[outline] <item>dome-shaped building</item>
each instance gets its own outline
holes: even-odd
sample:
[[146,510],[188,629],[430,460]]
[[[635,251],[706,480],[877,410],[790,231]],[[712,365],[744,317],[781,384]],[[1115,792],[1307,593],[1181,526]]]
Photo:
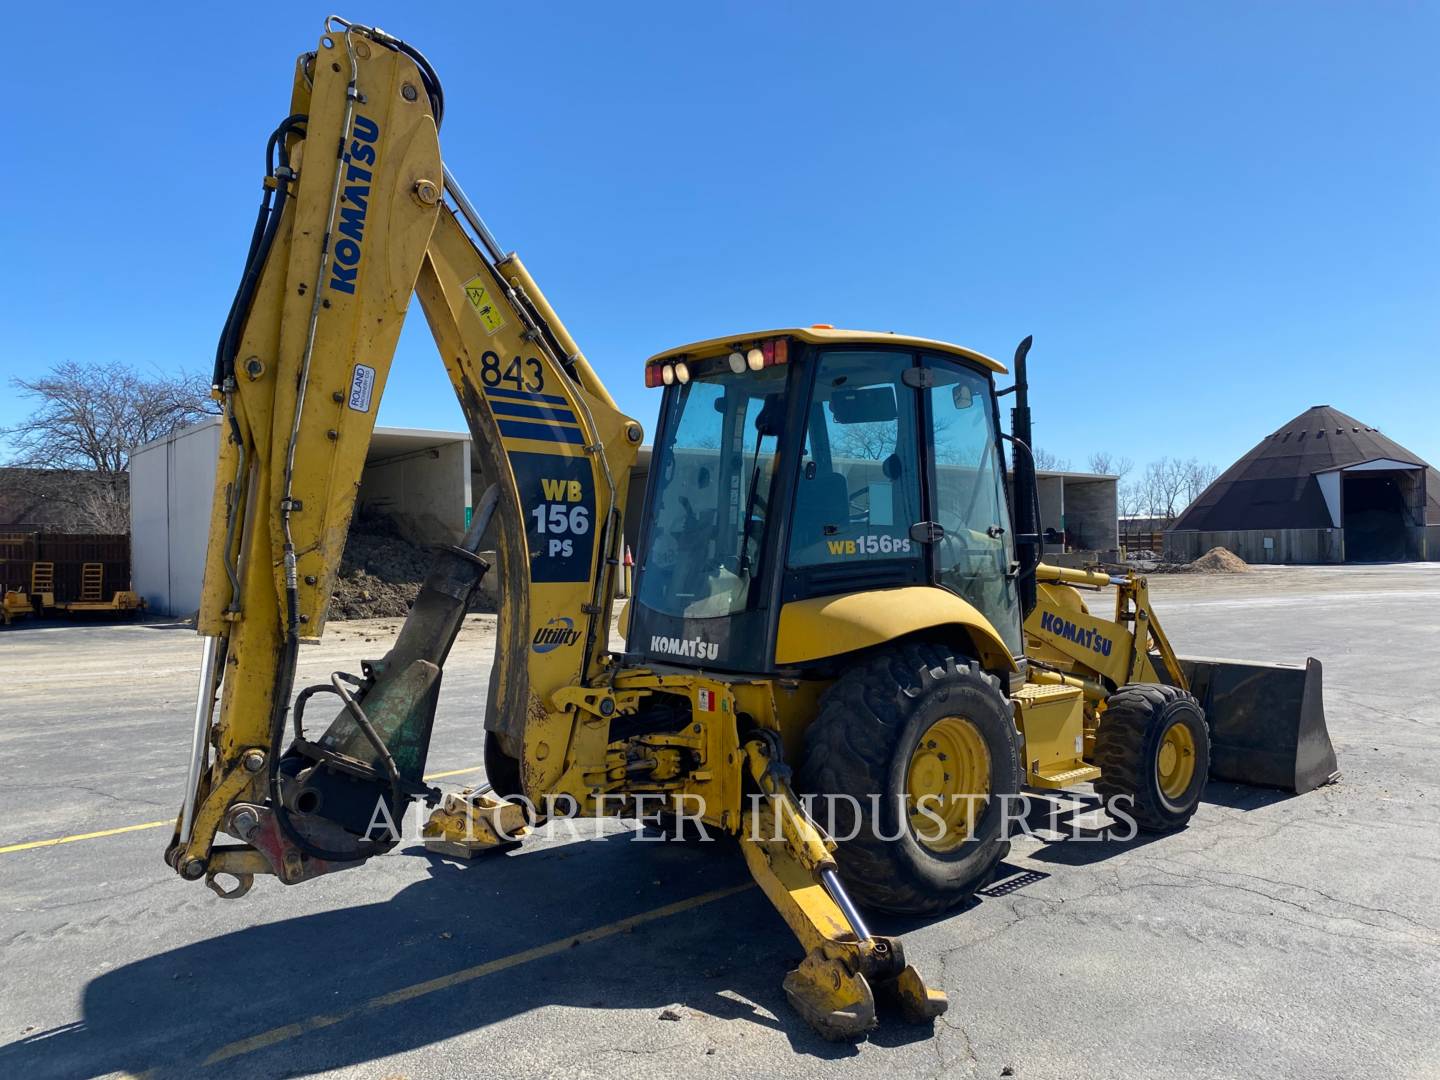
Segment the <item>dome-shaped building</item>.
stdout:
[[1250,562],[1299,563],[1371,562],[1440,558],[1440,473],[1379,431],[1327,405],[1313,406],[1265,438],[1218,477],[1179,517],[1166,538],[1170,557],[1189,560],[1216,546],[1223,546]]

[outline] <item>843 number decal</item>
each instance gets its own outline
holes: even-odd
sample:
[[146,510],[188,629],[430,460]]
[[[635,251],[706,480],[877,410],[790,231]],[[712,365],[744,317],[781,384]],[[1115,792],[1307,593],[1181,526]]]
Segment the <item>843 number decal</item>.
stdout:
[[492,351],[485,351],[481,358],[481,381],[487,387],[494,388],[504,384],[516,390],[532,393],[540,393],[544,388],[544,367],[541,361],[534,357],[522,358],[516,355],[502,369],[500,356]]

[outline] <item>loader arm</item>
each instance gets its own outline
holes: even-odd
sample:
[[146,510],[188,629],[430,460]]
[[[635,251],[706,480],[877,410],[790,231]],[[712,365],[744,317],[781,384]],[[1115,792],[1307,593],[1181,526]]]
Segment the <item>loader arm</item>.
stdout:
[[[572,744],[576,709],[553,707],[554,692],[601,676],[622,544],[620,512],[642,431],[620,412],[517,255],[503,253],[441,161],[437,135],[444,99],[434,72],[418,51],[382,32],[330,19],[318,48],[298,60],[289,115],[270,138],[263,202],[240,288],[217,350],[214,384],[224,423],[197,626],[205,641],[188,787],[166,860],[186,878],[247,875],[269,871],[289,882],[358,862],[388,846],[337,828],[303,831],[286,808],[297,799],[365,802],[358,796],[389,793],[393,813],[413,797],[436,798],[420,780],[442,665],[471,592],[486,569],[475,556],[492,508],[502,581],[498,641],[487,722],[502,753],[525,764],[518,777],[523,794],[585,789]],[[298,650],[322,634],[376,417],[411,294],[420,302],[494,491],[462,544],[441,554],[394,649],[363,674],[303,691],[290,716]],[[333,696],[338,715],[322,737],[301,728],[301,709],[317,692]],[[240,846],[215,844],[222,828],[248,841]]]
[[[1162,682],[1194,694],[1205,712],[1212,750],[1211,777],[1242,783],[1277,787],[1301,793],[1338,779],[1339,771],[1323,711],[1321,662],[1310,656],[1304,664],[1259,662],[1177,655],[1151,603],[1146,575],[1041,565],[1036,572],[1038,601],[1024,623],[1033,682],[1066,684],[1081,690],[1089,702],[1086,754],[1094,748],[1096,710],[1113,692],[1127,685]],[[1079,589],[1097,590],[1115,588],[1114,618],[1093,614],[1082,599]]]

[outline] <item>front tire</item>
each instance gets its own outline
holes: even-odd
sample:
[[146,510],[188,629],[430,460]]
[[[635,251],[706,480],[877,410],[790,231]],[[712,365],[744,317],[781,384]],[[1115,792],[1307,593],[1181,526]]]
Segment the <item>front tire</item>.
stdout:
[[1196,699],[1187,692],[1162,684],[1128,684],[1109,696],[1096,733],[1094,760],[1103,773],[1093,786],[1108,808],[1117,797],[1128,796],[1133,802],[1117,807],[1134,819],[1139,828],[1148,832],[1167,832],[1185,827],[1196,811],[1209,773],[1210,743],[1204,712]]
[[[800,792],[824,797],[814,805],[815,814],[836,834],[838,871],[853,898],[872,909],[901,914],[935,914],[963,902],[987,881],[1010,847],[1001,837],[1004,799],[1020,791],[1014,714],[996,679],[939,644],[910,642],[882,648],[848,669],[822,696],[818,716],[806,732],[805,754],[796,782]],[[919,813],[915,799],[921,798],[934,816]]]

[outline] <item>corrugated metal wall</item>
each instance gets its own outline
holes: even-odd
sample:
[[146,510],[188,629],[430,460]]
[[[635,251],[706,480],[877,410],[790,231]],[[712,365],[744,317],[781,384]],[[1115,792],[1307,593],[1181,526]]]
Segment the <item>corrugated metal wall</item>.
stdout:
[[[1177,530],[1167,533],[1165,539],[1166,556],[1172,560],[1189,562],[1215,547],[1224,547],[1249,563],[1304,564],[1339,563],[1344,561],[1343,529],[1280,529],[1276,530],[1215,531]],[[1271,541],[1270,548],[1265,545],[1266,539]]]

